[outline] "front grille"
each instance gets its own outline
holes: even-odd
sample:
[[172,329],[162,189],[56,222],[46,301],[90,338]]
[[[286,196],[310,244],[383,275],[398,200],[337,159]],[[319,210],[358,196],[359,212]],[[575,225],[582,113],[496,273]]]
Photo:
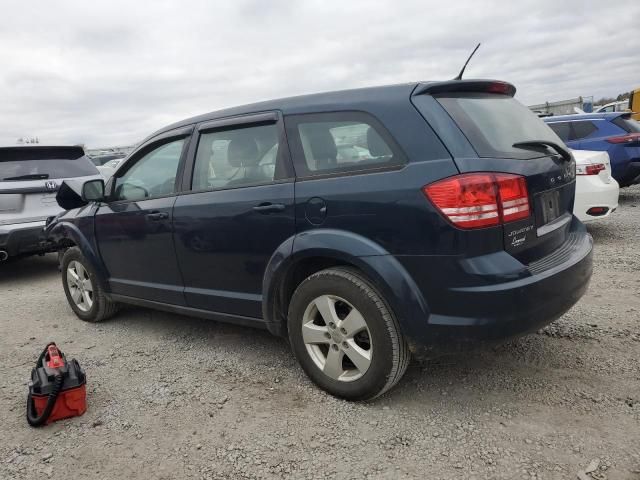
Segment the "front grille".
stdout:
[[533,275],[538,274],[563,263],[570,256],[572,252],[578,249],[584,236],[584,234],[573,232],[568,234],[564,243],[556,250],[547,256],[528,264],[528,269]]

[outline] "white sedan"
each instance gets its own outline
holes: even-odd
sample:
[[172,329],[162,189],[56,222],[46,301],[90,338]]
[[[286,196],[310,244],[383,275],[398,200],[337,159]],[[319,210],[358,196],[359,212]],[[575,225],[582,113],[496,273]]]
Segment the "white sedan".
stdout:
[[571,150],[576,161],[576,191],[574,209],[574,213],[581,221],[586,222],[605,218],[615,211],[618,206],[619,186],[617,182],[611,175],[611,167],[608,152],[580,150]]

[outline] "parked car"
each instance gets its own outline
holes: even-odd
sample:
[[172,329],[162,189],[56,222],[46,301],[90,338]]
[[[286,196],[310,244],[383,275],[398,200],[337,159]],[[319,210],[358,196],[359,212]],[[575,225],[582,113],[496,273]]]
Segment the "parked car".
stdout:
[[43,230],[47,217],[54,216],[62,211],[56,200],[56,194],[63,180],[71,178],[93,179],[98,178],[98,171],[80,146],[46,146],[34,144],[28,145],[0,147],[0,262],[15,257],[46,252],[48,249],[41,245]]
[[97,167],[97,168],[104,178],[108,180],[115,171],[117,167],[121,164],[126,157],[121,157],[123,158],[118,158],[112,159]]
[[594,109],[594,113],[600,113],[621,112],[629,112],[629,103],[628,99],[623,101],[617,101],[605,104]]
[[583,150],[606,151],[610,158],[613,176],[621,187],[626,187],[640,182],[640,123],[632,119],[630,113],[617,113],[598,113],[552,117],[543,119],[565,143],[572,149]]
[[97,166],[102,166],[110,162],[116,160],[121,160],[127,155],[118,153],[106,153],[108,154],[103,154],[90,156],[91,161]]
[[[127,159],[105,185],[100,179],[75,188],[87,206],[60,215],[46,227],[49,241],[67,249],[62,259],[62,284],[72,309],[80,319],[93,322],[113,316],[121,302],[268,329],[274,334],[287,335],[302,368],[317,385],[334,395],[354,400],[375,398],[393,386],[403,375],[412,353],[427,357],[534,331],[558,318],[584,294],[592,272],[592,241],[583,224],[572,215],[575,189],[575,161],[555,133],[513,97],[516,88],[503,81],[453,80],[362,89],[288,98],[215,112],[176,123],[151,135]],[[342,145],[365,141],[367,154],[339,159],[337,141]],[[60,196],[63,206],[73,198]]]
[[611,169],[609,155],[605,152],[578,150],[572,150],[576,163],[576,194],[573,212],[581,221],[586,222],[606,218],[618,208],[619,187],[617,182],[611,175]]
[[631,118],[637,121],[640,121],[640,88],[636,88],[630,92],[630,95],[628,101],[628,108],[631,112]]

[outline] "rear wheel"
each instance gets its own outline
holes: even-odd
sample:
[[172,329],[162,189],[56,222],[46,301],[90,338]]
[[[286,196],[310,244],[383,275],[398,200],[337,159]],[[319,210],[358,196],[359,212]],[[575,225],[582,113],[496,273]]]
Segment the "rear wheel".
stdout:
[[61,266],[63,286],[67,299],[74,313],[82,320],[92,322],[98,322],[109,318],[117,312],[118,305],[106,297],[98,279],[93,269],[76,246],[65,251],[62,257]]
[[397,321],[379,293],[356,269],[338,267],[325,270],[315,273],[302,282],[294,293],[289,307],[288,322],[289,336],[294,354],[309,377],[319,386],[333,395],[351,400],[369,400],[382,394],[395,385],[405,372],[410,358],[408,347],[400,331]]

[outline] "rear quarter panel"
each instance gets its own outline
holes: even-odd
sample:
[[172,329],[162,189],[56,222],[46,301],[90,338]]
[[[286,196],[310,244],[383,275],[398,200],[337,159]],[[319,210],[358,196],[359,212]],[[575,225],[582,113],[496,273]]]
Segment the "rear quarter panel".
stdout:
[[640,148],[636,147],[630,147],[620,144],[613,144],[606,141],[607,138],[618,135],[625,135],[625,131],[608,121],[598,121],[594,122],[598,127],[598,131],[583,139],[578,142],[573,142],[577,145],[573,148],[584,150],[605,151],[609,154],[613,178],[620,179],[624,172],[630,160],[635,157],[640,158]]

